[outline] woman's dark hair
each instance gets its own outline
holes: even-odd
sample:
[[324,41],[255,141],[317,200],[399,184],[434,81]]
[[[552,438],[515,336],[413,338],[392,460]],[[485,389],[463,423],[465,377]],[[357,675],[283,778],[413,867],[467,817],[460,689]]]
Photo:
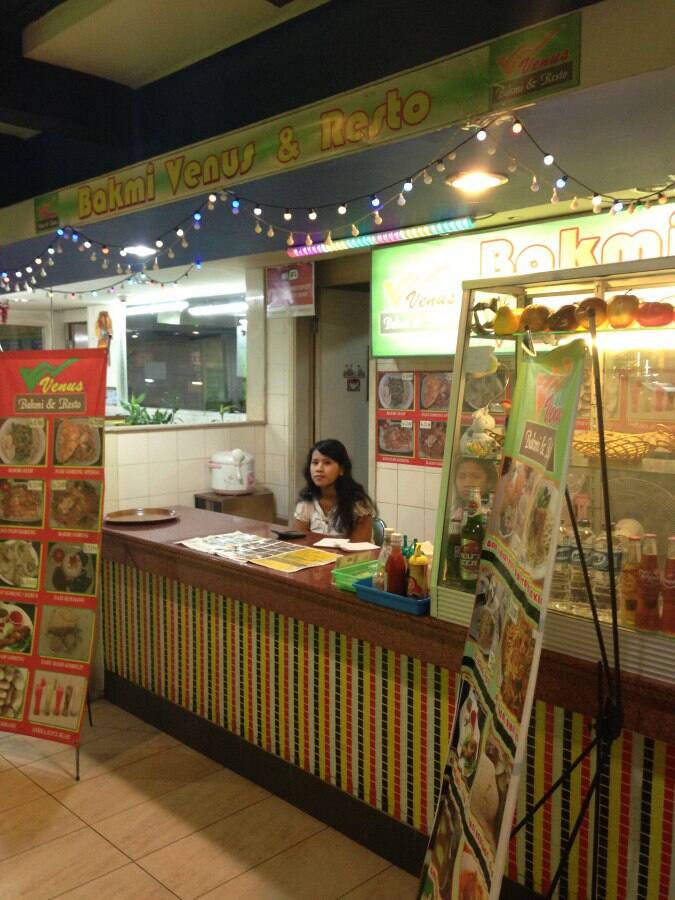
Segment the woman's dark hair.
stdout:
[[352,463],[344,445],[338,439],[324,439],[316,442],[309,450],[303,472],[306,484],[300,491],[300,500],[311,500],[321,498],[321,489],[312,481],[310,466],[313,453],[317,451],[337,463],[344,470],[335,483],[336,493],[336,508],[335,525],[350,536],[354,525],[354,506],[359,501],[371,509],[373,515],[377,514],[374,503],[366,492],[362,485],[354,480],[352,474]]

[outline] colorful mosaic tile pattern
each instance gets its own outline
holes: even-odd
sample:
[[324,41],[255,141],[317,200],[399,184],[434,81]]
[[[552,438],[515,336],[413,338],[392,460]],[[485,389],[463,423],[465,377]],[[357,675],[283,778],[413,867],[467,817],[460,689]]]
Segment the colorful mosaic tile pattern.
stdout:
[[[106,667],[120,676],[224,728],[425,833],[430,830],[454,705],[454,675],[446,669],[248,604],[115,563],[104,562],[103,620]],[[675,747],[625,731],[613,749],[609,777],[601,784],[604,811],[600,824],[601,860],[599,897],[608,900],[664,900],[675,887],[673,808],[675,796]],[[512,842],[507,875],[539,892],[545,891],[558,862],[561,841],[569,834],[591,778],[591,761],[585,760],[565,787]],[[516,818],[520,818],[586,744],[591,722],[578,714],[538,702],[532,717]],[[590,894],[593,822],[591,809],[558,890],[561,900],[585,900]]]

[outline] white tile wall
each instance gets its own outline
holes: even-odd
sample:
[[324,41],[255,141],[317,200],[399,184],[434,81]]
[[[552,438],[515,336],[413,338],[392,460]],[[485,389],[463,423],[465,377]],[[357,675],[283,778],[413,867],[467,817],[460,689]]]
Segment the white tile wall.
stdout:
[[407,466],[400,466],[398,470],[398,503],[401,505],[420,507],[424,507],[424,469],[419,467]]
[[415,538],[434,541],[437,511],[440,504],[441,470],[436,468],[401,465],[388,463],[378,463],[376,467],[376,492],[375,497],[380,515],[388,526],[408,535],[409,539]]

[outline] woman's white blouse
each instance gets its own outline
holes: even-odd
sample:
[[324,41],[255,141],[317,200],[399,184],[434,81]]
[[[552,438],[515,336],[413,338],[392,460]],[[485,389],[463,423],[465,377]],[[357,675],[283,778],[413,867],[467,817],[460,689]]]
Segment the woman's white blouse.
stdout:
[[[339,529],[335,522],[335,518],[337,510],[335,506],[326,514],[316,498],[312,500],[300,500],[295,508],[294,517],[300,522],[306,523],[309,531],[337,537],[350,537],[347,533]],[[367,504],[358,501],[354,507],[354,519],[367,515],[372,515],[372,511]]]

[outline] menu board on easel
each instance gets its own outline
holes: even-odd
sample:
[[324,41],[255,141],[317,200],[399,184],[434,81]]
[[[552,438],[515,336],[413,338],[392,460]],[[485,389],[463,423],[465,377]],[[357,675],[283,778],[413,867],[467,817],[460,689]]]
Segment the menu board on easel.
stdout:
[[378,373],[377,390],[377,452],[376,457],[379,462],[389,462],[432,467],[441,467],[445,448],[448,407],[452,374],[448,372],[412,372],[386,371]]
[[464,652],[452,729],[435,822],[425,859],[419,893],[421,898],[452,900],[468,897],[498,899],[516,803],[520,766],[524,756],[543,633],[543,625],[555,557],[561,506],[565,489],[573,430],[586,352],[584,341],[576,341],[535,357],[524,356],[505,439],[500,475],[481,555],[474,604]]
[[87,692],[95,629],[96,599],[99,574],[104,480],[104,434],[106,358],[105,350],[0,352],[0,731],[25,734],[71,744],[77,744]]

